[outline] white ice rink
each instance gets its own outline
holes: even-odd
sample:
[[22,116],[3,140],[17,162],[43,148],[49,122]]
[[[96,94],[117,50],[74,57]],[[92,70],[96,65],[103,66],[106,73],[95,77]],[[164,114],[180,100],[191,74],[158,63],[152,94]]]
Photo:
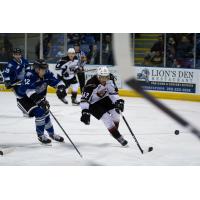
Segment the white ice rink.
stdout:
[[[154,151],[143,155],[141,154],[127,128],[122,120],[120,124],[120,131],[129,142],[129,148],[123,148],[111,137],[101,121],[99,121],[92,117],[90,126],[87,126],[80,122],[80,108],[75,106],[65,105],[57,99],[56,94],[48,94],[48,99],[51,105],[51,110],[55,115],[83,155],[82,160],[52,118],[54,126],[55,132],[64,136],[66,143],[60,144],[55,142],[49,147],[39,144],[36,136],[34,124],[34,118],[23,118],[21,111],[17,108],[14,94],[10,93],[0,93],[0,147],[5,146],[14,147],[14,151],[4,156],[0,156],[0,165],[92,165],[121,165],[125,166],[130,165],[144,165],[148,166],[155,165],[200,165],[200,141],[194,136],[183,129],[170,119],[141,98],[124,98],[126,101],[124,115],[131,126],[142,147],[146,149],[149,145],[154,147]],[[163,100],[164,103],[196,125],[200,128],[200,103],[184,101]],[[181,133],[177,136],[173,134],[175,129],[180,129]]]

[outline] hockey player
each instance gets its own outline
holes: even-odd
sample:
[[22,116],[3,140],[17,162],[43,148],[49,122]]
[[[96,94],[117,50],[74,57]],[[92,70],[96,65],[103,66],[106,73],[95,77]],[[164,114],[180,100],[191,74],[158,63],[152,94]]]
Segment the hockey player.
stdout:
[[[20,83],[23,79],[26,72],[30,70],[31,68],[28,61],[22,57],[22,50],[18,48],[15,48],[13,51],[13,59],[8,62],[4,67],[3,74],[5,87],[8,89],[12,89],[14,92],[17,98],[17,91],[19,87]],[[24,116],[26,116],[25,113]]]
[[124,100],[119,98],[117,86],[115,84],[113,75],[109,73],[108,67],[104,66],[97,69],[97,74],[87,81],[85,88],[84,86],[84,91],[82,96],[80,105],[82,110],[82,115],[80,120],[87,125],[91,124],[90,123],[90,115],[93,115],[97,120],[102,120],[104,124],[113,137],[123,146],[127,145],[127,142],[120,133],[118,129],[120,120],[120,112],[123,112],[124,108]]
[[[49,71],[47,63],[44,60],[40,59],[33,62],[33,70],[27,72],[18,91],[18,106],[31,117],[35,117],[36,132],[38,137],[38,140],[42,143],[46,144],[51,143],[51,138],[59,142],[64,142],[64,138],[54,133],[54,129],[50,117],[49,110],[50,106],[48,101],[46,100],[47,86],[51,86],[58,89],[64,87],[64,83],[54,77],[53,73]],[[44,130],[46,130],[50,138],[50,139],[44,134]]]
[[79,82],[81,92],[81,94],[85,85],[85,79],[84,66],[85,66],[87,62],[87,58],[84,52],[82,50],[81,52],[80,45],[81,44],[77,43],[74,46],[76,55],[77,57],[78,58],[80,71],[77,74]]
[[4,83],[7,89],[13,88],[14,90],[14,92],[17,88],[17,83],[21,81],[23,79],[26,72],[32,68],[30,66],[28,60],[24,59],[22,56],[22,50],[18,48],[15,48],[13,51],[13,59],[8,62],[4,67],[3,74],[4,79]]
[[[72,102],[72,105],[79,105],[80,102],[77,101],[77,97],[78,87],[79,85],[77,81],[76,74],[80,69],[78,65],[78,60],[75,54],[75,52],[74,48],[69,48],[68,51],[67,56],[63,58],[60,61],[60,65],[58,62],[57,67],[58,70],[60,67],[61,73],[61,74],[57,76],[65,83],[66,89],[66,94],[67,92],[69,87],[71,86],[72,88],[72,94],[71,98]],[[64,96],[59,94],[61,93],[57,92],[57,94],[58,98],[66,104],[68,104],[68,101],[65,99],[66,95]]]

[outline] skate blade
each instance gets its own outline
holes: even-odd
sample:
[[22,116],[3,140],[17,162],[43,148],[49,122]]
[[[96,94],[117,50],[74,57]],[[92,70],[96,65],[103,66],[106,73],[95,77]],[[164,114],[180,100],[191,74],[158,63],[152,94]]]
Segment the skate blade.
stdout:
[[10,153],[14,151],[15,149],[16,148],[9,147],[7,148],[2,148],[0,151],[0,156],[2,156]]
[[121,147],[123,148],[127,148],[131,147],[127,144],[123,146]]
[[72,104],[72,106],[79,106],[81,104]]
[[52,143],[47,143],[47,144],[40,142],[38,143],[42,146],[51,147],[52,145]]

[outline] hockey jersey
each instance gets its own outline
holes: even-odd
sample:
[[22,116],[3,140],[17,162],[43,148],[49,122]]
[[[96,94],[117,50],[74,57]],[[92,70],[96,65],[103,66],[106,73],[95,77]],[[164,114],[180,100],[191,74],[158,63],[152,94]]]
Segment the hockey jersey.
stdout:
[[59,77],[58,75],[59,79],[61,77],[66,80],[70,80],[70,79],[74,78],[74,77],[76,73],[79,69],[78,60],[76,56],[75,56],[73,60],[70,60],[68,56],[64,57],[60,60],[56,66],[57,71],[58,70],[60,69],[60,73],[58,73]]
[[78,64],[80,68],[81,66],[83,68],[86,64],[87,63],[86,54],[82,51],[78,52],[76,52],[76,56],[78,60]]
[[21,58],[20,61],[18,61],[14,59],[13,59],[7,63],[4,67],[3,72],[4,81],[10,82],[10,84],[12,84],[18,81],[23,79],[26,72],[31,69],[31,66],[29,64],[28,60],[27,60],[23,58]]
[[84,88],[83,95],[82,93],[81,101],[80,105],[82,109],[88,109],[90,104],[93,104],[106,97],[109,97],[112,101],[114,103],[119,99],[118,90],[114,80],[114,77],[111,73],[110,75],[110,80],[107,81],[105,85],[100,84],[100,83],[96,75],[92,77],[92,78],[88,80]]
[[28,72],[27,72],[23,80],[21,85],[17,91],[17,94],[18,98],[22,98],[26,96],[29,97],[34,93],[36,93],[42,97],[46,96],[48,86],[52,86],[52,87],[56,88],[60,85],[64,85],[64,83],[55,77],[53,73],[48,70],[44,76],[43,78],[40,78],[36,72],[34,71],[36,70],[32,70]]

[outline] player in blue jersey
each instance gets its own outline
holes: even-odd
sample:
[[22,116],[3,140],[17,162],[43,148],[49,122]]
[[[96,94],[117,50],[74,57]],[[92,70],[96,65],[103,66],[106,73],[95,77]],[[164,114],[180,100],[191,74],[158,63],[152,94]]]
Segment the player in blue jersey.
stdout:
[[[17,99],[17,91],[22,80],[23,80],[25,73],[31,69],[31,67],[29,64],[28,60],[24,59],[22,56],[22,50],[18,48],[14,48],[16,49],[13,49],[13,59],[11,60],[4,66],[3,73],[5,87],[8,89],[12,89],[14,92],[16,96]],[[25,112],[24,114],[23,112],[24,116],[26,116]]]
[[16,91],[18,87],[18,83],[23,79],[26,72],[32,68],[30,66],[28,60],[24,59],[22,56],[22,50],[18,48],[15,48],[13,51],[13,59],[8,62],[4,67],[3,74],[4,79],[4,83],[7,89],[13,88],[14,90],[15,91]]
[[[46,144],[51,143],[51,139],[55,140],[59,142],[63,142],[64,138],[54,133],[54,129],[51,122],[49,110],[50,108],[49,102],[46,100],[47,86],[51,86],[55,88],[62,93],[66,91],[62,89],[65,87],[63,82],[54,77],[53,73],[49,71],[47,63],[42,59],[38,59],[33,64],[33,68],[31,71],[27,72],[17,93],[18,97],[18,105],[21,110],[26,113],[30,116],[35,118],[36,132],[38,136],[38,140],[42,143]],[[44,134],[45,129],[48,134],[48,136]]]

